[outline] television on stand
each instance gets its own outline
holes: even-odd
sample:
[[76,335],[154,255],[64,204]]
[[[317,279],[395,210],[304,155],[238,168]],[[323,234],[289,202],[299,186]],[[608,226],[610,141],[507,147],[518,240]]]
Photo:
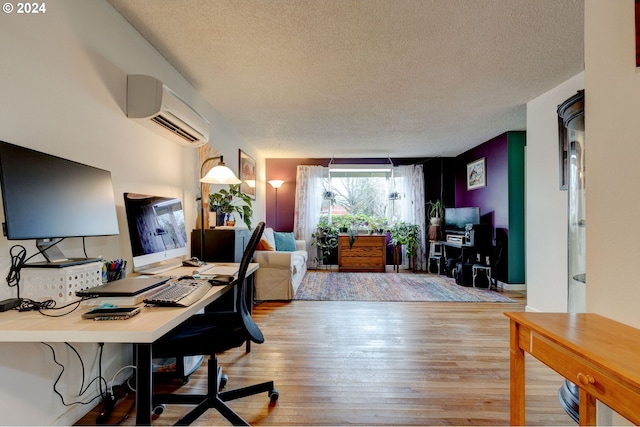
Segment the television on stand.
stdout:
[[458,208],[445,208],[444,229],[445,233],[448,234],[464,235],[466,232],[467,224],[480,224],[480,207],[460,207]]
[[182,258],[189,254],[183,207],[181,199],[177,198],[131,193],[124,193],[124,202],[132,250],[134,271],[146,274],[157,274],[168,271],[182,265]]
[[48,267],[57,268],[99,261],[99,258],[67,258],[56,245],[65,238],[117,235],[119,232],[111,173],[105,170],[6,142],[0,140],[0,179],[5,219],[2,230],[8,240],[36,240],[36,245],[47,261],[30,263],[26,267]]

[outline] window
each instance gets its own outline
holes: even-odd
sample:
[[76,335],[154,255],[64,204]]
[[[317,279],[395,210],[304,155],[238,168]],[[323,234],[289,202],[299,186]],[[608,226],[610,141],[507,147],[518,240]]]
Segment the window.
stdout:
[[395,221],[402,218],[402,212],[401,200],[404,196],[397,189],[399,188],[398,179],[392,172],[375,172],[371,173],[353,172],[334,172],[328,170],[323,182],[323,198],[321,206],[321,214],[330,218],[333,217],[346,215],[359,218],[363,221],[367,219],[385,219],[389,221]]

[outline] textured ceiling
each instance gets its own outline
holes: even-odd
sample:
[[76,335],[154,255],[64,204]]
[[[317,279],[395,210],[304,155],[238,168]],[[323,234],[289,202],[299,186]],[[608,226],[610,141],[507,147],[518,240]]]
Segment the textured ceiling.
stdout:
[[257,150],[267,157],[423,157],[456,155],[508,130],[526,129],[526,103],[583,70],[583,0],[152,0],[108,0]]

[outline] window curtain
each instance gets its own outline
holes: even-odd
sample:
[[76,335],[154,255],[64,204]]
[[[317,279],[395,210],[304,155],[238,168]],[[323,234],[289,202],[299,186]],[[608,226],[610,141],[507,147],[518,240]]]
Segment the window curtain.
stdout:
[[[420,228],[419,245],[416,251],[416,270],[425,270],[426,266],[425,250],[426,244],[425,236],[427,231],[426,226],[425,200],[424,193],[424,177],[422,165],[410,165],[406,166],[398,166],[394,168],[394,173],[397,190],[401,196],[399,202],[401,206],[401,220],[413,224],[417,224]],[[409,268],[409,261],[406,256],[404,248],[403,249],[403,261],[402,268]]]
[[320,218],[323,186],[323,180],[326,168],[319,166],[297,165],[294,223],[294,233],[297,239],[302,239],[306,241],[307,251],[309,255],[308,264],[308,268],[316,268],[317,259],[313,254],[317,251],[317,247],[310,245],[313,241],[312,235],[315,231]]

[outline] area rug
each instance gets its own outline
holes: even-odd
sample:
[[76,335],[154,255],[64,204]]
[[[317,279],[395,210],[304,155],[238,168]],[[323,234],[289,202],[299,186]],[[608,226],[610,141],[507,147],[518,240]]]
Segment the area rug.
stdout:
[[302,281],[295,295],[295,300],[336,301],[423,301],[446,302],[515,302],[498,292],[486,289],[460,286],[455,283],[454,279],[444,276],[429,274],[397,273],[393,272],[378,273],[324,272],[308,271]]

